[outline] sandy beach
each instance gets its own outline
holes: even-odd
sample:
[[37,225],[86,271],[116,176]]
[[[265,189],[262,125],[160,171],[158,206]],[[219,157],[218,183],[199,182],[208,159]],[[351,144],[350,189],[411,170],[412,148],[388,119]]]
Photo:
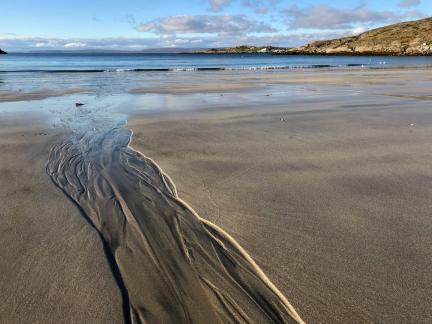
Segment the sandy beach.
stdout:
[[122,302],[118,289],[105,258],[100,240],[83,219],[78,210],[51,182],[45,171],[45,167],[50,149],[65,133],[59,130],[54,130],[47,121],[48,117],[45,113],[22,112],[18,113],[0,113],[0,192],[1,242],[0,247],[2,280],[0,280],[0,321],[4,323],[54,323],[59,321],[67,323],[91,322],[96,323],[119,323],[123,321]]
[[[259,322],[301,322],[300,316],[306,323],[428,323],[432,320],[431,299],[432,221],[430,217],[432,112],[430,108],[430,70],[417,68],[371,69],[191,74],[184,78],[174,77],[170,87],[156,81],[149,87],[135,86],[114,110],[127,115],[127,125],[101,131],[95,128],[81,136],[77,130],[58,127],[50,109],[1,112],[0,127],[0,216],[1,247],[0,320],[10,323],[54,321],[104,323],[172,320],[173,316],[182,321],[237,322],[260,319]],[[89,89],[70,88],[24,93],[1,92],[0,100],[43,107],[54,96],[76,96]],[[93,104],[90,100],[83,110],[65,119],[64,123],[90,116]]]
[[[325,72],[312,78],[312,73],[294,73],[290,75],[264,75],[263,79],[271,84],[290,83],[327,86],[321,97],[265,106],[253,106],[253,95],[249,95],[249,101],[235,108],[166,113],[161,115],[140,117],[136,112],[127,125],[134,130],[133,147],[155,159],[177,184],[180,196],[191,204],[199,214],[225,229],[239,241],[288,298],[307,323],[396,323],[429,322],[432,317],[430,292],[432,281],[429,271],[432,254],[428,247],[432,244],[431,236],[430,199],[432,191],[429,181],[432,174],[431,158],[432,115],[427,97],[430,80],[428,72],[412,69],[353,72]],[[359,93],[336,94],[348,86]],[[178,101],[187,100],[183,95]]]

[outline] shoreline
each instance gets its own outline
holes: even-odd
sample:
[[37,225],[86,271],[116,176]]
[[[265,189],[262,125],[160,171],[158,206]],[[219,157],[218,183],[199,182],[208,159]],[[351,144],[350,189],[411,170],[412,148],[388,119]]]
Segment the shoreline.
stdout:
[[[158,82],[148,85],[138,87],[133,84],[127,89],[121,89],[120,93],[112,92],[110,88],[108,95],[122,95],[126,94],[137,96],[152,94],[157,95],[166,95],[213,94],[225,94],[245,92],[255,90],[259,92],[265,91],[266,86],[280,85],[299,85],[303,84],[308,86],[317,84],[332,85],[334,81],[330,77],[333,73],[338,79],[338,84],[342,84],[341,75],[347,75],[352,84],[358,83],[366,75],[393,73],[400,73],[404,78],[406,73],[425,71],[426,72],[432,70],[432,65],[398,66],[397,67],[384,64],[378,67],[373,66],[357,67],[336,67],[332,68],[324,67],[319,68],[255,69],[200,71],[186,71],[180,74],[174,71],[160,72],[162,77],[170,77],[170,84],[163,84]],[[88,87],[84,88],[68,87],[61,89],[44,88],[34,91],[7,89],[0,91],[0,104],[25,102],[30,101],[43,103],[43,99],[58,98],[69,98],[73,101],[73,95],[77,95],[76,100],[85,100],[84,96],[90,97],[100,90]],[[124,71],[125,76],[129,73],[134,76],[139,77],[141,72]],[[210,75],[218,82],[207,82]],[[106,75],[116,78],[118,73],[109,73]],[[102,77],[106,73],[98,72]],[[143,77],[148,76],[144,72]],[[202,78],[203,84],[199,83]]]
[[[168,178],[164,186],[189,203],[184,210],[223,229],[241,245],[307,322],[344,323],[356,320],[381,322],[426,321],[432,317],[428,304],[430,284],[426,261],[432,257],[427,247],[431,242],[432,225],[428,216],[431,191],[428,180],[432,175],[429,165],[432,158],[429,152],[432,118],[428,105],[431,82],[428,69],[397,70],[341,71],[281,73],[207,74],[181,79],[190,90],[186,93],[176,91],[177,80],[172,82],[171,92],[124,96],[122,100],[96,97],[80,110],[74,107],[74,94],[66,100],[48,99],[40,100],[41,114],[32,112],[45,121],[44,127],[34,131],[16,123],[24,117],[34,120],[23,110],[2,114],[2,131],[10,134],[2,138],[3,154],[0,171],[6,170],[3,185],[5,215],[12,215],[23,223],[15,225],[16,231],[45,237],[47,242],[58,242],[58,235],[83,235],[83,242],[90,240],[88,226],[78,225],[81,216],[62,206],[65,202],[44,185],[33,187],[32,183],[41,177],[40,171],[25,168],[27,161],[40,161],[41,153],[47,151],[47,145],[33,143],[50,135],[54,141],[63,132],[72,130],[54,128],[49,119],[63,119],[67,127],[93,121],[104,124],[118,111],[128,116],[127,127],[133,130],[133,139],[127,143],[132,156],[151,156],[156,169],[171,176],[176,186]],[[58,244],[66,244],[72,267],[40,269],[46,272],[40,282],[55,291],[64,285],[56,276],[60,272],[73,283],[82,282],[94,268],[78,257],[97,257],[99,271],[95,275],[99,280],[85,285],[108,285],[110,289],[94,290],[97,316],[119,316],[118,290],[101,252],[86,253],[69,236]],[[7,258],[30,258],[35,263],[56,260],[62,254],[52,245],[47,244],[47,253],[36,249],[32,255],[13,256],[21,243],[19,234],[5,239],[5,246],[12,246]],[[24,291],[28,299],[34,291],[47,291],[30,278],[19,292],[13,292],[14,274],[6,271],[5,276],[10,284],[1,298],[8,298]],[[44,217],[38,206],[11,214],[12,209],[27,202],[46,202],[46,208],[55,208],[59,212]],[[225,84],[224,96],[201,90],[205,81],[217,89],[217,81]],[[228,90],[231,83],[272,85],[249,91],[245,88]],[[22,310],[23,317],[32,311],[39,320],[54,313],[34,310],[30,304]],[[106,172],[105,176],[123,192],[129,182],[113,180],[117,173]],[[149,263],[137,267],[122,260],[122,270],[140,273]],[[15,306],[11,298],[7,308],[0,308],[0,313],[13,320]],[[89,310],[72,296],[70,300],[84,315]],[[72,230],[51,225],[58,218],[61,224],[76,223]],[[44,311],[46,295],[41,294],[40,300],[30,299]],[[14,174],[19,181],[19,187],[8,181],[7,174]],[[46,199],[33,200],[37,192],[47,192]],[[65,313],[68,318],[77,318],[75,307]],[[51,230],[48,234],[34,224],[41,224]],[[35,104],[23,100],[17,107]],[[0,230],[11,231],[7,221]],[[52,284],[46,283],[46,277],[55,277]],[[211,226],[201,225],[217,236]],[[132,197],[125,206],[130,206],[136,200]],[[107,301],[103,307],[98,304],[99,299]],[[62,312],[63,303],[59,303],[57,311]],[[410,291],[407,286],[422,286]],[[40,241],[37,236],[29,245]],[[54,115],[51,107],[58,107]],[[82,267],[74,273],[78,263]]]
[[[398,65],[394,65],[386,63],[377,64],[363,63],[327,64],[308,64],[286,65],[266,65],[248,66],[226,67],[222,66],[218,67],[200,67],[192,68],[181,67],[177,68],[173,67],[167,68],[122,68],[114,69],[110,68],[104,69],[92,69],[46,70],[42,69],[38,70],[6,70],[0,71],[0,75],[15,74],[30,74],[35,73],[58,74],[79,74],[96,73],[94,74],[111,73],[115,74],[122,73],[152,73],[165,72],[169,73],[188,72],[216,72],[257,71],[283,71],[287,70],[300,71],[321,71],[325,70],[332,71],[342,71],[376,69],[405,69],[432,68],[432,62],[427,64]],[[397,56],[382,56],[378,55],[375,57],[384,57],[393,58]],[[320,56],[327,56],[325,55],[317,55]],[[425,56],[417,56],[420,57],[427,57]]]

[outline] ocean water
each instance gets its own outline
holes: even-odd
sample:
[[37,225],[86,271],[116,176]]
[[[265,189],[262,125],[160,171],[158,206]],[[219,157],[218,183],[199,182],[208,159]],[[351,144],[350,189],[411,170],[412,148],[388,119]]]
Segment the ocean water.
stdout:
[[222,78],[224,74],[243,73],[288,71],[292,70],[320,68],[333,69],[345,69],[382,68],[400,66],[415,66],[432,65],[432,57],[405,57],[363,56],[275,56],[268,54],[251,54],[241,55],[237,54],[217,55],[195,54],[70,54],[12,54],[0,56],[0,92],[17,91],[61,90],[71,88],[87,88],[98,95],[117,94],[126,93],[135,87],[156,86],[163,84],[184,82],[188,78],[194,78],[198,76],[203,79]]
[[421,65],[432,65],[432,57],[399,57],[377,56],[283,56],[264,54],[247,54],[243,55],[235,54],[210,55],[202,54],[71,54],[12,54],[0,56],[0,73],[18,72],[112,72],[133,71],[137,72],[172,71],[234,70],[241,69],[251,70],[258,69],[296,69],[303,68],[367,66],[371,67]]

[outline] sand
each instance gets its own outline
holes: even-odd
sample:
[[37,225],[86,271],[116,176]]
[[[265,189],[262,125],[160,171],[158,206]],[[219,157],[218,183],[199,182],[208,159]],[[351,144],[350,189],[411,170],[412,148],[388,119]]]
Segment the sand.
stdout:
[[199,84],[188,83],[184,84],[176,84],[168,86],[166,85],[162,85],[155,87],[146,87],[134,88],[129,91],[132,94],[143,94],[147,93],[158,94],[182,94],[205,93],[211,93],[230,92],[234,92],[239,90],[252,89],[256,86],[252,83],[235,83],[231,82],[227,84],[221,83],[215,83],[205,82],[207,83]]
[[[432,113],[426,99],[413,97],[394,97],[393,94],[428,93],[430,79],[427,71],[399,70],[362,72],[356,82],[348,81],[354,92],[340,92],[354,72],[323,73],[317,78],[317,83],[328,86],[319,95],[301,101],[255,106],[253,94],[240,107],[149,115],[141,115],[136,111],[128,126],[135,130],[132,146],[155,160],[172,178],[177,185],[179,195],[203,217],[223,228],[239,241],[287,297],[307,323],[427,323],[432,321],[431,298],[432,278],[430,274],[432,237],[431,201]],[[309,81],[294,75],[298,84],[310,85]],[[178,102],[186,100],[183,95],[176,98]]]
[[[50,113],[0,112],[0,188],[1,242],[0,320],[9,323],[89,322],[93,323],[150,322],[302,322],[297,313],[308,323],[428,323],[432,320],[430,263],[432,259],[432,221],[430,217],[432,112],[429,107],[430,70],[412,69],[390,69],[384,70],[259,72],[190,74],[181,85],[178,75],[170,87],[156,84],[136,91],[131,103],[118,108],[129,116],[127,128],[104,129],[110,118],[102,113],[101,124],[75,134],[50,127]],[[73,117],[98,122],[88,103],[86,113]],[[2,93],[13,101],[45,98]],[[136,102],[145,105],[141,111]]]
[[0,113],[0,234],[0,274],[0,323],[121,323],[123,319],[120,293],[104,256],[102,245],[96,233],[91,230],[78,211],[51,182],[45,171],[45,167],[51,146],[62,136],[61,132],[51,129],[46,121],[46,115],[22,111],[18,114]]
[[59,97],[63,96],[92,91],[84,88],[66,88],[68,89],[60,90],[46,89],[31,91],[8,91],[0,92],[0,102],[7,102],[28,101],[39,100],[51,97]]
[[131,131],[121,127],[113,129],[90,131],[79,133],[56,144],[52,149],[47,166],[47,171],[54,184],[66,194],[80,209],[84,217],[99,235],[105,249],[107,258],[123,296],[125,319],[127,323],[249,323],[253,322],[302,323],[298,315],[286,299],[234,239],[221,229],[201,218],[183,201],[178,197],[176,188],[169,177],[155,163],[129,147]]

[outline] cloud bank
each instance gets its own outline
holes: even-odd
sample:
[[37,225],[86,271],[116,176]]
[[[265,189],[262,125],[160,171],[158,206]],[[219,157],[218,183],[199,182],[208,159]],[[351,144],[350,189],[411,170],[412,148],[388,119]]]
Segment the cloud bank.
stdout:
[[237,35],[253,33],[267,33],[276,32],[277,30],[268,24],[263,22],[259,22],[255,20],[250,19],[243,15],[237,15],[233,16],[229,15],[182,15],[178,16],[170,16],[147,22],[142,23],[135,27],[138,32],[151,32],[160,35],[165,35],[181,33],[204,34],[233,35]]
[[228,35],[220,36],[216,35],[204,37],[196,36],[180,37],[176,35],[164,35],[160,37],[138,38],[105,38],[101,39],[85,38],[64,39],[56,38],[49,39],[43,38],[0,39],[0,48],[4,48],[11,52],[18,51],[28,51],[26,52],[45,50],[81,50],[85,49],[106,50],[122,50],[137,51],[154,48],[207,48],[212,47],[235,46],[241,44],[251,44],[264,45],[285,46],[289,45],[294,46],[301,45],[312,41],[340,37],[348,35],[352,32],[322,32],[287,34],[257,35]]
[[[283,11],[287,18],[289,28],[294,29],[304,28],[307,29],[352,29],[358,24],[372,25],[381,24],[385,24],[399,21],[410,18],[417,18],[423,14],[416,12],[406,12],[382,11],[372,10],[363,5],[354,8],[346,9],[342,9],[329,5],[313,5],[301,8],[295,5]],[[412,0],[403,0],[406,1],[414,1]]]

